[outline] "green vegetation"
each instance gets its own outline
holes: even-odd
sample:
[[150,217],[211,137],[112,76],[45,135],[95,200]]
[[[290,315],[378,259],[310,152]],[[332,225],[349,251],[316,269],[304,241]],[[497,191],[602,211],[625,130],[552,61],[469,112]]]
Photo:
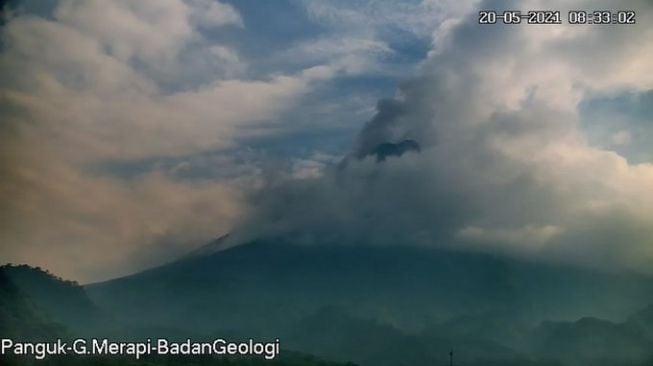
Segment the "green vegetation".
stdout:
[[[439,320],[426,318],[421,328],[403,328],[395,317],[382,317],[390,305],[403,306],[407,312],[430,304],[436,309],[451,298],[439,300],[440,292],[413,299],[407,296],[415,291],[430,290],[419,278],[436,273],[428,267],[431,258],[424,256],[421,263],[412,255],[403,259],[391,252],[374,260],[352,261],[337,252],[320,252],[320,259],[307,259],[306,252],[276,254],[264,251],[265,264],[258,263],[259,247],[232,252],[228,258],[202,258],[181,262],[132,277],[84,288],[73,282],[63,280],[43,270],[26,266],[0,266],[0,336],[21,340],[51,340],[55,338],[90,337],[130,340],[163,337],[175,339],[209,340],[219,338],[234,340],[251,337],[260,339],[281,338],[282,356],[273,362],[258,358],[150,357],[138,360],[128,357],[55,357],[40,361],[27,358],[2,358],[1,365],[67,366],[86,365],[115,366],[215,365],[220,366],[297,365],[316,366],[345,365],[351,362],[364,366],[404,366],[447,365],[449,350],[455,349],[456,364],[462,366],[563,366],[590,365],[650,366],[653,359],[653,306],[633,314],[625,322],[613,322],[597,318],[585,318],[571,322],[524,322],[522,317],[508,311],[467,312]],[[485,304],[524,305],[500,301],[502,285],[510,272],[497,264],[476,257],[469,267],[494,281],[492,290],[478,290],[489,298]],[[461,295],[441,278],[429,277],[454,297]],[[353,300],[378,301],[376,311],[365,312],[370,304],[356,308]],[[464,292],[471,300],[476,297],[467,283]],[[253,319],[238,327],[238,321],[251,315]],[[446,258],[456,264],[466,263],[456,258]],[[411,268],[399,264],[402,260],[413,264]],[[507,282],[513,288],[526,285]],[[515,290],[504,295],[521,294]],[[427,303],[410,304],[417,300]],[[440,258],[441,267],[447,263]]]
[[6,272],[6,267],[0,267],[0,336],[5,337],[25,339],[48,339],[54,337],[64,335],[63,327],[51,321],[34,305],[29,297],[11,281]]
[[100,311],[88,297],[83,287],[73,281],[68,281],[54,275],[45,270],[24,265],[7,265],[0,268],[9,281],[17,288],[29,296],[29,300],[42,316],[52,322],[65,325],[67,329],[75,334],[82,335],[88,334],[91,330],[100,328],[108,330],[111,326],[111,319]]

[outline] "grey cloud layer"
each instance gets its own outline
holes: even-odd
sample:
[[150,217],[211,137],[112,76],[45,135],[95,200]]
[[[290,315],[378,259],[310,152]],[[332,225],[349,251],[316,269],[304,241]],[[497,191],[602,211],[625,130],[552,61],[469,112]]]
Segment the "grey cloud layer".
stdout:
[[[207,39],[200,29],[244,28],[248,22],[232,6],[209,0],[76,1],[60,0],[51,19],[20,14],[4,25],[0,69],[11,70],[0,77],[0,105],[3,115],[0,138],[0,254],[4,259],[46,266],[61,275],[84,280],[103,279],[159,262],[236,227],[235,240],[268,235],[283,235],[304,242],[325,243],[443,245],[599,265],[608,261],[639,270],[651,262],[653,167],[649,164],[630,164],[618,153],[589,145],[579,122],[578,105],[584,100],[628,92],[637,94],[653,88],[653,32],[650,1],[618,2],[619,6],[638,10],[638,25],[621,27],[519,26],[479,26],[471,7],[536,9],[544,7],[544,1],[494,2],[425,1],[417,5],[418,13],[395,2],[305,3],[312,20],[339,31],[313,42],[301,42],[272,55],[276,64],[295,57],[315,66],[284,75],[277,72],[258,80],[247,79],[249,63],[230,46]],[[376,35],[384,25],[423,36],[432,32],[433,48],[413,79],[403,83],[394,99],[379,102],[377,115],[362,129],[347,164],[331,166],[334,157],[317,154],[291,159],[281,170],[276,166],[248,169],[234,166],[233,159],[202,159],[201,165],[186,156],[236,147],[245,138],[267,135],[281,124],[276,121],[287,110],[302,110],[300,98],[334,76],[364,73],[394,51]],[[175,166],[157,165],[125,179],[91,169],[106,161],[128,162],[163,158],[175,161]],[[422,150],[378,163],[372,158],[356,160],[381,142],[417,139]],[[247,173],[202,175],[228,178],[179,180],[177,172],[195,168]],[[576,1],[573,8],[617,7],[613,2]],[[570,9],[571,3],[546,1],[546,8]],[[272,179],[262,181],[268,170]]]
[[[653,164],[632,164],[615,152],[590,145],[579,123],[578,104],[593,96],[647,91],[653,88],[653,6],[647,1],[634,1],[617,5],[638,11],[638,26],[611,27],[537,26],[478,26],[476,12],[459,21],[444,22],[434,34],[435,46],[416,78],[404,83],[395,99],[380,102],[377,115],[364,127],[353,153],[360,156],[380,143],[413,139],[420,142],[422,154],[410,153],[378,163],[371,157],[361,160],[352,159],[316,180],[276,184],[252,199],[261,208],[241,230],[244,236],[277,235],[308,243],[443,245],[462,249],[498,252],[541,259],[648,271],[653,257],[653,196],[649,191],[653,183]],[[541,9],[541,2],[486,1],[478,6],[489,9]],[[618,4],[582,1],[547,3],[547,8],[612,8]]]
[[175,169],[152,168],[129,179],[97,173],[92,166],[107,161],[125,161],[163,157],[178,157],[233,147],[236,138],[261,133],[260,121],[270,120],[289,108],[317,82],[331,76],[334,70],[326,66],[307,69],[291,75],[273,75],[265,80],[241,80],[234,78],[247,68],[234,50],[204,38],[198,28],[243,27],[241,16],[230,5],[208,0],[83,1],[63,0],[58,2],[51,19],[22,13],[10,19],[2,28],[3,48],[0,58],[1,77],[0,106],[4,118],[0,127],[1,172],[0,177],[0,255],[6,260],[44,266],[63,276],[85,280],[103,279],[154,264],[188,250],[188,245],[196,245],[229,231],[244,209],[240,197],[244,188],[256,184],[256,175],[226,179],[185,181],[175,178]]

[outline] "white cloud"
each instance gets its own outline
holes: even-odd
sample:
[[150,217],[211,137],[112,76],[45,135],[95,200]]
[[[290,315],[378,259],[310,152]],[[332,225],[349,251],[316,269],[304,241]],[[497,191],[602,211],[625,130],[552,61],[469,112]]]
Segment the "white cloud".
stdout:
[[358,38],[354,35],[345,37],[339,36],[334,37],[330,35],[328,37],[317,39],[312,39],[298,44],[280,53],[277,57],[284,59],[302,60],[303,62],[310,63],[322,62],[327,61],[333,68],[338,70],[347,74],[356,74],[377,72],[382,68],[380,60],[394,53],[385,43],[374,39]]
[[[280,234],[310,242],[445,245],[494,250],[539,258],[648,270],[652,259],[653,164],[631,164],[619,154],[589,144],[579,123],[578,103],[590,96],[653,89],[653,75],[648,71],[653,54],[652,8],[645,0],[635,0],[627,5],[638,12],[637,26],[479,26],[472,6],[477,2],[426,1],[416,6],[391,2],[306,2],[309,15],[332,32],[314,44],[298,43],[288,53],[314,59],[317,65],[290,75],[272,75],[262,80],[238,80],[249,65],[233,48],[203,38],[199,28],[243,27],[243,21],[233,7],[213,1],[61,1],[52,20],[21,15],[5,25],[0,68],[10,71],[0,76],[0,104],[6,121],[0,128],[0,232],[3,258],[45,266],[62,275],[86,279],[104,278],[157,260],[162,244],[175,254],[184,243],[197,243],[239,226],[239,235]],[[244,169],[242,175],[216,180],[183,181],[174,176],[192,168],[184,156],[231,148],[240,138],[267,134],[277,127],[266,124],[289,109],[316,84],[342,73],[364,73],[392,50],[378,35],[381,30],[396,29],[421,37],[433,35],[433,48],[413,79],[403,83],[393,101],[380,103],[378,115],[364,128],[356,150],[374,148],[375,144],[409,138],[420,142],[422,153],[391,157],[379,164],[372,157],[337,166],[317,155],[289,162],[291,179],[275,181],[243,202],[243,194],[262,185],[260,169]],[[151,159],[178,158],[185,162],[168,169],[157,167],[126,180],[92,170],[100,162]],[[502,9],[517,7],[516,1],[487,1],[483,7]],[[215,160],[216,169],[237,172],[234,160]],[[577,0],[572,6],[587,9],[611,4]],[[520,9],[542,8],[544,1],[519,2]],[[557,1],[545,7],[566,9],[573,4]],[[627,143],[626,133],[612,142]]]
[[184,42],[193,35],[192,25],[188,20],[191,9],[182,1],[166,0],[168,1],[145,0],[136,2],[119,0],[107,3],[99,0],[65,0],[60,3],[55,13],[55,18],[58,23],[67,25],[84,35],[96,41],[108,54],[121,60],[126,61],[136,58],[143,62],[159,62],[174,57]]
[[[579,121],[578,103],[594,95],[653,90],[653,78],[645,69],[651,65],[653,7],[646,1],[631,1],[626,7],[637,10],[638,26],[594,27],[585,26],[479,25],[476,11],[460,21],[450,22],[435,32],[434,48],[414,79],[404,82],[393,101],[380,103],[377,115],[364,127],[354,152],[371,152],[377,144],[412,139],[419,141],[423,152],[376,163],[373,158],[349,160],[346,165],[329,172],[318,182],[272,187],[267,197],[260,197],[260,209],[243,230],[259,230],[264,235],[284,235],[310,242],[343,243],[442,245],[498,251],[515,255],[530,255],[537,259],[649,272],[653,254],[653,194],[653,163],[631,164],[620,154],[589,144]],[[544,2],[485,1],[481,6],[492,9],[538,9]],[[608,2],[546,2],[546,8],[581,8],[610,7]]]
[[[94,167],[105,162],[179,157],[233,147],[235,139],[268,132],[264,122],[274,119],[297,102],[298,98],[310,91],[314,83],[332,77],[334,71],[328,66],[317,66],[292,75],[273,75],[264,80],[236,80],[247,65],[232,48],[203,39],[198,27],[242,26],[242,19],[232,6],[213,1],[91,1],[61,0],[51,20],[25,15],[12,18],[4,27],[4,45],[0,60],[0,68],[11,71],[0,76],[0,103],[4,118],[0,133],[2,172],[0,176],[1,255],[7,261],[23,261],[46,267],[58,274],[84,280],[100,279],[150,265],[229,231],[246,208],[240,196],[257,183],[257,171],[248,171],[245,176],[189,181],[176,178],[177,169],[152,168],[127,179],[97,172]],[[184,79],[199,76],[207,80],[188,88]],[[231,169],[234,162],[222,161],[224,171]],[[187,52],[199,60],[188,63]]]
[[299,43],[281,53],[278,57],[311,62],[318,60],[328,60],[347,74],[380,73],[405,76],[411,70],[402,70],[398,73],[389,66],[387,60],[397,54],[388,43],[407,41],[405,38],[427,39],[445,22],[461,16],[471,10],[474,1],[448,1],[397,2],[389,1],[364,0],[360,1],[332,1],[326,2],[302,1],[310,19],[328,29],[327,34],[317,39],[310,39]]
[[194,23],[204,27],[213,27],[227,25],[235,25],[243,28],[243,22],[240,15],[231,5],[222,3],[214,0],[184,0],[191,6],[191,21]]

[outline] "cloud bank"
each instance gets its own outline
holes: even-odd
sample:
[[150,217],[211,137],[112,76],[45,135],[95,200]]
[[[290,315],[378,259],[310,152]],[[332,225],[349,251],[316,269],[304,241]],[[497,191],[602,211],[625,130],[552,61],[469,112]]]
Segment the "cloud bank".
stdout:
[[[91,280],[121,274],[171,258],[206,240],[227,232],[244,210],[239,198],[244,188],[255,183],[255,176],[185,181],[174,177],[179,167],[156,166],[136,172],[128,180],[97,168],[105,162],[129,162],[175,156],[183,169],[185,156],[233,148],[236,138],[263,133],[262,122],[280,115],[311,89],[312,84],[330,77],[335,70],[319,65],[289,75],[280,74],[254,80],[241,77],[248,66],[233,48],[206,38],[202,32],[244,27],[240,14],[230,5],[210,0],[126,1],[87,1],[61,0],[48,16],[18,12],[9,18],[2,30],[1,78],[0,105],[3,117],[0,127],[0,235],[2,259],[27,263],[48,267],[63,276]],[[223,170],[234,169],[229,163],[210,167]]]
[[[265,44],[235,44],[228,39],[256,40],[247,27],[258,28],[236,4],[205,0],[80,1],[60,0],[45,14],[16,11],[2,25],[0,97],[0,255],[7,260],[44,266],[63,276],[91,281],[124,274],[174,257],[229,231],[235,245],[252,238],[282,236],[301,243],[443,246],[615,269],[648,271],[653,256],[653,167],[645,150],[651,109],[622,107],[648,98],[653,88],[653,5],[645,0],[623,2],[595,1],[419,1],[294,2],[305,16],[287,29],[310,23],[316,35],[283,40],[289,34],[265,34]],[[477,25],[477,9],[561,9],[618,9],[637,10],[637,25],[615,26]],[[325,152],[309,144],[324,145],[320,131],[353,130],[359,117],[369,115],[371,90],[387,88],[387,77],[406,77],[392,98],[381,99],[349,151]],[[301,146],[302,153],[273,159],[243,141],[278,137],[282,146]],[[415,140],[420,147],[379,160],[370,154],[381,144]],[[308,143],[301,134],[314,127],[317,132]],[[277,48],[262,57],[256,51]]]
[[[252,203],[260,208],[240,230],[244,237],[281,236],[303,243],[394,244],[441,246],[464,250],[477,250],[614,270],[649,271],[653,253],[653,166],[650,162],[632,163],[614,150],[591,144],[581,123],[580,106],[584,101],[622,93],[646,94],[653,88],[653,5],[645,0],[617,4],[637,11],[637,26],[606,27],[592,26],[478,25],[478,14],[472,11],[465,17],[444,22],[433,32],[434,46],[415,77],[402,83],[395,98],[378,102],[377,114],[363,129],[346,163],[333,168],[319,179],[270,184],[265,191],[252,197]],[[610,8],[617,5],[609,2],[541,2],[484,1],[477,8],[502,10],[551,8],[560,10]],[[371,156],[356,160],[381,143],[418,140],[422,153],[408,153],[379,162]]]

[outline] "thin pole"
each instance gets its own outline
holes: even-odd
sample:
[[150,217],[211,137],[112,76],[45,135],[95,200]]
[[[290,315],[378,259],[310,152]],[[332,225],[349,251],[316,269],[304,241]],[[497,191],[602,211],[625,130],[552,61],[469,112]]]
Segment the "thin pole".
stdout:
[[449,353],[450,358],[450,362],[449,365],[452,366],[453,366],[453,351],[452,349]]

